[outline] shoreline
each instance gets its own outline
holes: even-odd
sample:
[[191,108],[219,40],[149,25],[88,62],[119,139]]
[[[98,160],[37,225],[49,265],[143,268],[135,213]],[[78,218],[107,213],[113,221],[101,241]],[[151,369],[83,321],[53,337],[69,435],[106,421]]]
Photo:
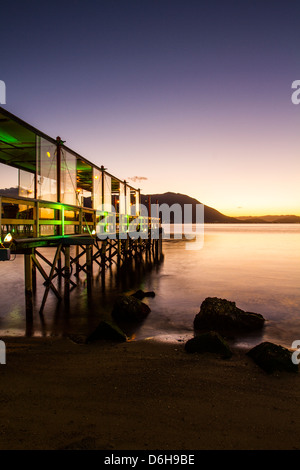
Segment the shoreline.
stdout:
[[280,372],[270,375],[261,370],[245,353],[244,349],[233,348],[233,358],[224,360],[213,354],[187,354],[184,349],[184,342],[171,343],[158,341],[154,339],[117,343],[102,340],[88,345],[78,344],[67,338],[35,337],[4,337],[6,345],[6,365],[0,365],[1,381],[1,433],[0,448],[4,450],[18,449],[35,450],[59,449],[142,450],[282,450],[300,449],[299,441],[300,421],[299,374]]

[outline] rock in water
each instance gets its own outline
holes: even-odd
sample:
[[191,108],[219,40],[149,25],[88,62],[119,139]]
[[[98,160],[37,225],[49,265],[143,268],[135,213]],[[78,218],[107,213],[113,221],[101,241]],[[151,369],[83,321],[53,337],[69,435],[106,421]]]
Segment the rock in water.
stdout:
[[264,342],[247,351],[247,355],[252,358],[254,362],[262,368],[265,372],[270,373],[277,371],[298,372],[298,365],[292,362],[292,353],[288,349],[276,344],[269,342]]
[[223,358],[229,358],[232,356],[232,352],[226,341],[215,331],[209,331],[211,332],[203,333],[187,341],[185,345],[185,350],[189,353],[193,353],[197,352],[200,353],[209,352],[214,353],[221,354]]
[[153,291],[147,292],[142,291],[144,290],[139,289],[139,290],[135,292],[132,296],[140,300],[142,300],[146,297],[155,297],[155,293]]
[[101,321],[97,328],[87,337],[86,342],[86,343],[90,343],[97,340],[101,340],[104,339],[117,341],[121,342],[125,342],[127,341],[127,337],[126,335],[118,326],[111,322],[107,321]]
[[112,316],[116,321],[127,322],[141,322],[147,317],[151,310],[146,304],[142,302],[138,299],[132,296],[120,295],[116,300],[112,312]]
[[194,320],[194,330],[213,330],[221,332],[226,332],[238,330],[239,331],[248,331],[263,328],[265,320],[263,316],[259,314],[250,312],[246,312],[238,308],[234,302],[214,297],[214,298],[207,297],[201,304],[200,311],[196,316]]

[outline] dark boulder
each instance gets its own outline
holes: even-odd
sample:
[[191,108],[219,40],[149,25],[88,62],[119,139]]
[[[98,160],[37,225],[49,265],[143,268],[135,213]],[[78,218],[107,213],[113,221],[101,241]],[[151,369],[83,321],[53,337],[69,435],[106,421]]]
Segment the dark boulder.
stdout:
[[262,368],[265,372],[270,373],[277,371],[298,372],[298,365],[292,362],[292,353],[286,348],[276,344],[269,342],[264,342],[247,351],[247,355],[252,358],[255,363]]
[[85,344],[86,340],[86,336],[85,335],[75,334],[68,334],[67,337],[69,339],[73,342],[77,344]]
[[259,314],[250,312],[246,312],[237,307],[236,306],[235,302],[230,301],[214,297],[215,298],[208,297],[201,303],[200,311],[196,316],[194,320],[194,330],[213,330],[221,332],[248,331],[259,329],[263,327],[265,320],[263,316]]
[[126,342],[127,338],[126,334],[115,324],[113,322],[105,321],[101,321],[97,328],[86,338],[86,343],[90,343],[97,340],[111,340],[121,342]]
[[207,352],[220,354],[224,358],[229,358],[232,356],[232,352],[226,341],[215,331],[210,331],[194,337],[186,342],[185,347],[186,352],[191,353],[202,353]]
[[139,290],[132,294],[132,296],[140,300],[142,300],[146,297],[155,297],[155,293],[151,291],[149,292],[144,292],[143,290]]
[[112,312],[112,316],[116,322],[141,322],[147,317],[151,310],[150,310],[149,306],[142,302],[138,299],[132,296],[120,295],[116,300]]

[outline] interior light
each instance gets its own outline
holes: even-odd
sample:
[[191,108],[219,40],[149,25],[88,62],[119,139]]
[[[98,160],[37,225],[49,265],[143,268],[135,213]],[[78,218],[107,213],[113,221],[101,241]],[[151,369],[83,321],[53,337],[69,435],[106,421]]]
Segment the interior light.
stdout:
[[96,230],[94,228],[91,233],[93,234],[91,235],[95,235],[96,234]]
[[12,240],[12,235],[9,233],[5,236],[4,241],[5,242],[11,242]]

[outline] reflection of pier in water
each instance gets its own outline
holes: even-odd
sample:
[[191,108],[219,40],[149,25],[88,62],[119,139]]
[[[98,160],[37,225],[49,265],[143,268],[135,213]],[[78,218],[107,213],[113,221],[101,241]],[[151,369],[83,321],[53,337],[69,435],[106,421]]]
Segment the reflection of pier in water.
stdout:
[[[16,187],[0,191],[0,229],[1,245],[0,250],[1,260],[9,259],[10,255],[24,255],[25,294],[26,302],[26,318],[28,326],[32,322],[34,310],[34,299],[38,281],[37,276],[38,272],[42,280],[43,296],[38,312],[42,315],[50,293],[56,297],[60,304],[62,300],[66,312],[72,297],[71,293],[79,284],[83,275],[87,286],[87,292],[91,297],[93,284],[98,283],[104,293],[107,281],[112,282],[112,276],[107,274],[114,272],[119,281],[125,283],[147,266],[159,263],[162,257],[162,234],[160,220],[149,213],[145,216],[141,212],[141,201],[140,190],[133,187],[126,182],[108,173],[103,165],[99,167],[67,147],[59,136],[55,140],[0,107],[0,173],[0,178],[8,167],[16,172]],[[4,188],[7,183],[0,181],[0,187]],[[47,247],[47,255],[42,251]],[[150,197],[148,203],[150,209]]]
[[[52,249],[54,261],[50,260],[49,247],[46,254],[40,249],[33,249],[31,254],[25,254],[24,259],[31,257],[32,263],[25,261],[25,269],[32,269],[27,275],[32,278],[31,288],[26,290],[26,335],[31,336],[33,332],[33,311],[39,310],[40,327],[45,336],[49,331],[49,321],[53,323],[50,329],[53,335],[56,330],[60,334],[68,333],[74,310],[73,298],[78,303],[78,296],[85,295],[86,305],[83,309],[91,328],[99,321],[99,300],[104,308],[111,307],[117,293],[132,291],[139,288],[148,274],[159,269],[163,260],[162,245],[162,239],[154,240],[149,239],[145,240],[109,240],[82,245],[58,246]],[[57,297],[55,312],[50,315],[51,319],[44,316],[44,310],[48,294]],[[43,297],[42,303],[37,299]],[[44,275],[36,276],[43,271]]]

